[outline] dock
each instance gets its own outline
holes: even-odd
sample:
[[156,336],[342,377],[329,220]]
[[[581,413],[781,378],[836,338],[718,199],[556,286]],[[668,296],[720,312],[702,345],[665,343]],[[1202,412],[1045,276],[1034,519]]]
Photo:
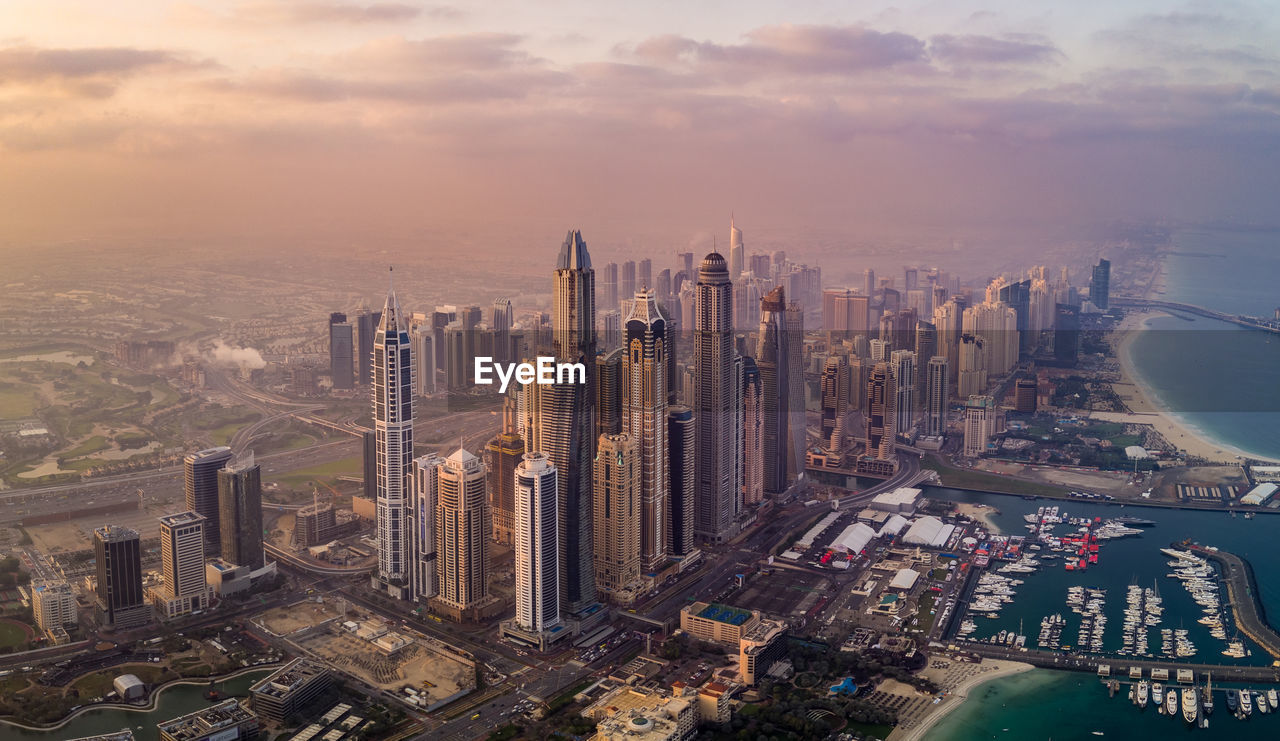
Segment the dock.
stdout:
[[1264,609],[1259,600],[1257,586],[1252,569],[1248,562],[1238,556],[1219,550],[1213,550],[1193,545],[1188,548],[1196,554],[1216,562],[1222,568],[1222,577],[1227,587],[1228,598],[1236,624],[1247,637],[1276,659],[1280,659],[1280,635],[1267,623]]

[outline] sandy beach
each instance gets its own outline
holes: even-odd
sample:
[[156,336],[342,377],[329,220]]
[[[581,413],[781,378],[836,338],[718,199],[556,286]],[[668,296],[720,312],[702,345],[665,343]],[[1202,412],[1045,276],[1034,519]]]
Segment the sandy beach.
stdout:
[[1216,462],[1236,463],[1243,452],[1233,447],[1207,437],[1201,432],[1186,425],[1160,406],[1141,384],[1131,358],[1131,345],[1135,337],[1151,318],[1166,315],[1160,310],[1128,314],[1119,326],[1113,347],[1121,369],[1121,382],[1112,385],[1115,391],[1132,413],[1092,412],[1091,418],[1112,422],[1146,424],[1151,425],[1172,444],[1190,455]]
[[1000,535],[1001,531],[994,521],[992,516],[999,511],[995,508],[986,504],[959,502],[955,505],[957,513],[967,516],[981,523],[988,532]]
[[953,671],[962,677],[952,688],[946,678],[940,683],[947,694],[941,702],[929,706],[923,715],[900,720],[900,725],[888,736],[887,741],[919,741],[928,731],[948,714],[961,705],[976,688],[994,679],[1029,671],[1034,667],[1025,663],[1005,660],[987,659],[980,664],[967,664],[959,662],[952,662]]

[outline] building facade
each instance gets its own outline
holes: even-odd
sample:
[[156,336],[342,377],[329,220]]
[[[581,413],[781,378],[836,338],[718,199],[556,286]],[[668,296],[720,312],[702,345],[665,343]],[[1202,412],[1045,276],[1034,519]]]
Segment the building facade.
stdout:
[[142,582],[141,549],[139,534],[131,529],[109,525],[94,530],[95,559],[97,570],[96,604],[99,624],[105,628],[130,629],[147,624],[151,618],[151,611],[146,601]]
[[168,618],[178,617],[202,610],[207,607],[208,597],[205,563],[206,556],[204,530],[206,519],[196,512],[185,512],[160,517],[160,544],[163,579],[163,585],[153,592],[153,602],[160,613]]
[[221,557],[234,564],[246,566],[253,570],[261,569],[265,564],[261,494],[261,469],[254,461],[254,454],[250,451],[229,461],[225,468],[217,472],[219,509],[219,525],[221,544]]
[[527,453],[514,472],[515,504],[515,532],[514,555],[515,581],[515,620],[519,629],[532,633],[544,633],[559,629],[562,624],[559,599],[559,532],[557,470],[543,453]]
[[624,432],[618,435],[603,435],[599,440],[594,472],[595,494],[594,510],[595,520],[595,577],[597,585],[603,593],[614,596],[637,584],[641,574],[641,528],[640,457],[637,442]]
[[667,318],[657,304],[652,291],[644,290],[637,293],[625,325],[625,339],[622,374],[622,428],[636,443],[639,455],[641,528],[640,532],[641,568],[646,571],[657,570],[667,559],[667,504],[669,492],[668,479],[669,468],[667,438]]
[[486,477],[483,463],[475,456],[460,447],[438,467],[436,519],[436,551],[438,590],[437,601],[459,615],[479,608],[489,601],[489,557],[490,529],[488,503],[485,488]]
[[372,393],[375,445],[378,563],[372,585],[399,599],[411,599],[410,582],[409,474],[413,455],[414,358],[407,320],[392,289],[388,294],[372,344]]
[[186,509],[204,516],[206,521],[206,552],[211,557],[219,555],[221,547],[221,537],[219,523],[219,488],[218,471],[222,469],[232,457],[233,453],[230,447],[220,446],[189,454],[184,459],[184,493]]
[[735,377],[736,357],[732,323],[733,315],[732,286],[726,261],[720,254],[713,252],[705,257],[699,269],[695,290],[693,337],[695,374],[694,407],[696,430],[697,485],[695,503],[695,533],[698,538],[713,543],[723,542],[735,534],[736,506],[740,488],[737,478],[739,403],[740,380]]

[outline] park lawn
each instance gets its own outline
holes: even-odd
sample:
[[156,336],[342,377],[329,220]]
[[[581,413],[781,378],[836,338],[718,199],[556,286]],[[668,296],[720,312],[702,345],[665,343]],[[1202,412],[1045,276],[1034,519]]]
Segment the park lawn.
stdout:
[[242,428],[253,423],[249,422],[242,423],[236,422],[223,425],[210,431],[210,436],[215,445],[222,446],[227,445],[233,436]]
[[75,458],[97,452],[105,449],[109,447],[109,443],[106,437],[102,435],[94,435],[61,455],[64,458]]
[[350,456],[315,466],[296,470],[276,476],[267,476],[271,480],[291,488],[302,486],[310,482],[318,480],[331,480],[340,475],[353,475],[363,472],[363,456]]
[[29,639],[27,630],[20,624],[8,619],[0,619],[0,648],[10,647],[16,649],[20,647],[25,648]]
[[0,418],[13,419],[29,417],[42,406],[40,402],[36,397],[34,387],[16,384],[4,384],[5,388],[0,388]]
[[927,634],[931,629],[935,620],[936,616],[930,612],[934,609],[936,601],[936,596],[930,592],[925,592],[919,599],[919,607],[917,613],[918,623],[916,627],[922,632]]
[[938,471],[942,486],[963,489],[973,489],[1003,493],[1022,495],[1049,496],[1066,496],[1067,490],[1061,487],[978,471],[952,468],[931,457],[926,457],[921,464],[923,468]]

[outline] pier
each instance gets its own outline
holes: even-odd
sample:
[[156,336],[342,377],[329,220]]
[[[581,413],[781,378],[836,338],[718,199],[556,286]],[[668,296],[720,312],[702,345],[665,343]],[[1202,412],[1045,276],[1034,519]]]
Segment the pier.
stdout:
[[1228,314],[1194,305],[1155,299],[1128,297],[1111,297],[1111,305],[1116,307],[1157,309],[1182,312],[1275,334],[1280,334],[1280,322],[1254,317]]
[[956,650],[977,654],[984,657],[1023,662],[1042,668],[1070,671],[1088,672],[1096,675],[1099,665],[1110,665],[1112,677],[1124,681],[1128,670],[1135,667],[1143,669],[1143,676],[1149,678],[1153,669],[1163,669],[1170,672],[1170,684],[1176,684],[1177,669],[1194,671],[1196,683],[1201,682],[1211,673],[1215,681],[1280,683],[1280,667],[1191,663],[1177,661],[1108,656],[1080,655],[1034,649],[1021,650],[1011,647],[963,641],[955,644]]
[[1259,601],[1256,582],[1250,565],[1237,555],[1192,545],[1188,548],[1196,554],[1214,561],[1221,566],[1223,579],[1227,586],[1228,599],[1237,625],[1245,635],[1274,658],[1280,659],[1280,636],[1266,621],[1264,609]]

